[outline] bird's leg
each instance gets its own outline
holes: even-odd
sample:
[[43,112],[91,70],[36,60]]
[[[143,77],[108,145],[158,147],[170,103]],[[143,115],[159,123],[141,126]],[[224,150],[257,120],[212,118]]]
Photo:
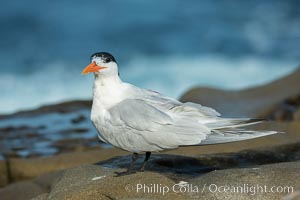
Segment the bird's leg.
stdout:
[[135,163],[139,156],[138,153],[133,153],[132,156],[132,160],[129,166],[125,172],[114,172],[118,175],[117,176],[127,175],[133,173],[135,173],[135,171],[133,171],[133,168]]
[[127,167],[127,172],[130,173],[134,172],[133,171],[133,168],[135,163],[139,156],[138,153],[133,153],[132,157],[132,161],[128,168]]
[[140,171],[144,171],[144,169],[146,165],[146,164],[149,159],[151,155],[151,152],[146,152],[144,161],[140,169]]

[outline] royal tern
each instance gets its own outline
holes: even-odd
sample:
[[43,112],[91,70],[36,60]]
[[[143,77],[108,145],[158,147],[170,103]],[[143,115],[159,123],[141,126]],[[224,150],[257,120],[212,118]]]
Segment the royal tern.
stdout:
[[223,143],[246,140],[278,133],[275,131],[257,131],[241,129],[241,127],[261,122],[263,120],[251,119],[221,118],[219,113],[212,108],[189,102],[183,103],[154,91],[140,88],[122,81],[119,75],[117,62],[111,54],[104,52],[100,52],[91,55],[91,62],[82,72],[82,74],[93,73],[95,77],[93,89],[93,101],[91,113],[91,119],[98,132],[99,139],[116,147],[133,153],[132,161],[125,174],[132,173],[134,165],[139,153],[145,152],[146,156],[140,170],[144,170],[145,165],[149,158],[152,152],[156,152],[178,148],[179,146],[200,145]]

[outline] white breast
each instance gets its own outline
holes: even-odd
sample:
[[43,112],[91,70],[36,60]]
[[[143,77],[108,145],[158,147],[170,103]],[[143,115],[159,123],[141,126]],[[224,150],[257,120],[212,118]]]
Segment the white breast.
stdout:
[[115,137],[112,135],[112,131],[114,128],[109,111],[108,110],[112,107],[118,103],[122,101],[127,97],[126,92],[129,87],[121,82],[117,82],[114,80],[100,79],[94,82],[94,86],[93,91],[94,91],[93,102],[91,113],[91,119],[94,125],[98,131],[98,135],[101,140],[107,143],[115,143],[111,140]]

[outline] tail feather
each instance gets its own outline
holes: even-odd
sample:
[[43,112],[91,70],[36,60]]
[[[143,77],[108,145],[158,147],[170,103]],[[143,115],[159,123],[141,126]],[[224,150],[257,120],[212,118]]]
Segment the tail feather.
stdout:
[[208,135],[208,136],[205,140],[201,141],[201,145],[211,144],[215,144],[233,142],[240,141],[262,137],[278,133],[279,132],[273,131],[263,131],[243,130],[234,130],[234,129],[229,131],[223,130],[212,130],[212,134]]
[[213,144],[224,143],[240,141],[266,136],[278,133],[277,131],[265,131],[249,130],[239,128],[242,127],[259,123],[260,123],[266,120],[258,119],[221,119],[215,122],[206,124],[208,127],[212,129],[211,133],[206,139],[201,142],[201,145]]
[[255,124],[260,123],[266,121],[263,119],[255,119],[247,118],[243,119],[225,118],[219,118],[219,119],[213,122],[207,123],[205,125],[210,128],[213,129],[219,129],[230,128],[234,128],[246,126]]

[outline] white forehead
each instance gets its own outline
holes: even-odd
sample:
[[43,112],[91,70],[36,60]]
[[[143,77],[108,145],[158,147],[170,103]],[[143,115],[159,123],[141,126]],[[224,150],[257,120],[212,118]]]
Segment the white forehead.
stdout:
[[102,58],[97,56],[93,56],[92,58],[92,62],[97,62],[95,63],[103,62]]

